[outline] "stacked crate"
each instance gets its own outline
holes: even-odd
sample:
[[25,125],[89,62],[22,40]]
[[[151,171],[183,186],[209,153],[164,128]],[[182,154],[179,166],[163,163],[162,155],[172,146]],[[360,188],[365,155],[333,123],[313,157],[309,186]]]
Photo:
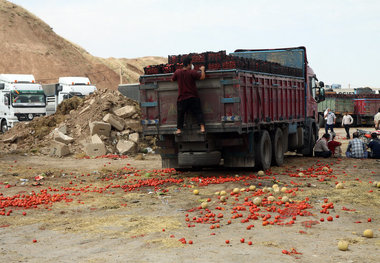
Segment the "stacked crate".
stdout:
[[183,62],[186,57],[191,57],[195,70],[199,70],[200,66],[205,66],[206,70],[212,71],[213,70],[222,70],[237,69],[274,74],[289,75],[291,76],[302,77],[304,72],[300,69],[284,66],[283,66],[278,63],[254,59],[244,58],[237,56],[227,55],[225,51],[220,51],[218,52],[190,53],[191,54],[171,55],[168,56],[168,64],[164,64],[145,67],[144,72],[146,75],[174,73],[178,69],[183,68]]

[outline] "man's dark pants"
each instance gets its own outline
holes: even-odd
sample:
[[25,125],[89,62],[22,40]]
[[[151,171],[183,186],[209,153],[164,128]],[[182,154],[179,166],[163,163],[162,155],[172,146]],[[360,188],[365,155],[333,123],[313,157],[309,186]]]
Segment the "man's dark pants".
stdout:
[[347,125],[345,124],[343,125],[346,132],[346,135],[347,139],[350,139],[349,128],[350,130],[350,125]]
[[333,128],[334,128],[334,124],[326,124],[325,127],[325,132],[327,135],[329,128],[333,134],[334,131]]
[[199,98],[192,97],[192,98],[187,99],[185,100],[177,101],[177,128],[179,129],[183,129],[184,123],[184,119],[185,113],[189,111],[196,117],[198,125],[203,124],[204,124],[204,119],[201,107],[201,103]]

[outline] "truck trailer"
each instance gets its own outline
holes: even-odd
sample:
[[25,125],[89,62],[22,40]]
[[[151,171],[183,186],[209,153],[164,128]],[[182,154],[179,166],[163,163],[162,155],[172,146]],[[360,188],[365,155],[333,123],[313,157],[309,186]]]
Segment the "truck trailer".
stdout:
[[42,85],[44,91],[47,98],[47,114],[49,115],[55,113],[59,104],[64,100],[75,96],[79,97],[83,97],[88,95],[96,91],[96,87],[90,83],[90,80],[86,77],[60,77],[58,83],[50,84],[46,84]]
[[[229,61],[220,61],[220,69],[212,70],[206,69],[206,79],[196,82],[205,120],[206,134],[198,134],[199,128],[191,114],[187,114],[184,128],[180,137],[175,135],[177,116],[177,102],[178,90],[177,83],[171,81],[172,73],[141,75],[139,84],[119,87],[119,91],[125,95],[139,99],[142,111],[143,135],[155,135],[159,137],[160,152],[162,160],[162,167],[169,168],[213,167],[221,165],[225,167],[254,167],[267,169],[272,165],[281,165],[284,160],[284,153],[288,151],[296,151],[308,156],[312,155],[319,128],[317,102],[324,100],[323,82],[318,83],[316,76],[308,65],[305,47],[264,50],[237,50],[228,57]],[[208,67],[219,67],[207,61]],[[170,67],[179,68],[176,66],[164,66],[165,70]]]
[[357,93],[351,92],[338,93],[334,91],[327,91],[326,89],[325,101],[318,104],[319,120],[319,124],[322,128],[325,124],[324,113],[327,108],[330,108],[335,114],[337,118],[336,123],[337,126],[340,126],[344,113],[347,112],[354,118],[353,126],[373,126],[373,116],[377,113],[380,106],[380,94],[376,94],[371,92],[361,92]]
[[349,112],[347,113],[354,117],[354,125],[356,125],[357,119],[355,116],[355,109],[354,104],[355,94],[341,94],[334,92],[327,92],[326,90],[325,100],[318,104],[319,119],[319,123],[320,127],[324,127],[325,123],[324,113],[327,108],[330,108],[332,112],[336,115],[336,125],[340,127],[345,112]]
[[19,121],[30,121],[37,117],[46,115],[46,98],[41,85],[36,83],[33,75],[23,74],[0,74],[0,114],[1,132],[5,132]]

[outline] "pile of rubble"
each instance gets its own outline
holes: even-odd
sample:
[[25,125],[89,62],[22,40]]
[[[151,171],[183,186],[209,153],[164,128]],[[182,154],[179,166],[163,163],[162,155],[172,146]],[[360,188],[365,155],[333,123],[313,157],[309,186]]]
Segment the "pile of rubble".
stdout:
[[82,99],[76,97],[66,100],[60,104],[57,111],[54,115],[38,118],[28,123],[18,123],[16,126],[0,137],[0,152],[28,152],[54,155],[60,157],[72,154],[79,156],[100,156],[108,154],[130,155],[152,149],[155,150],[155,138],[149,136],[148,141],[142,140],[140,134],[142,130],[140,118],[140,109],[137,102],[127,98],[117,91],[100,90]]

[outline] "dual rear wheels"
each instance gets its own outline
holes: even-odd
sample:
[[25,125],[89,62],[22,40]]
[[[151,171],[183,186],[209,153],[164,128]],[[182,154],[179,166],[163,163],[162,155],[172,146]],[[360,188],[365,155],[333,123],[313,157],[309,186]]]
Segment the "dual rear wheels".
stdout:
[[280,128],[276,128],[276,130],[270,135],[268,131],[264,130],[259,133],[258,140],[256,144],[255,155],[256,153],[256,165],[261,168],[265,170],[270,168],[271,164],[279,166],[283,164],[284,158],[284,151],[285,153],[284,144],[284,138],[282,130]]

